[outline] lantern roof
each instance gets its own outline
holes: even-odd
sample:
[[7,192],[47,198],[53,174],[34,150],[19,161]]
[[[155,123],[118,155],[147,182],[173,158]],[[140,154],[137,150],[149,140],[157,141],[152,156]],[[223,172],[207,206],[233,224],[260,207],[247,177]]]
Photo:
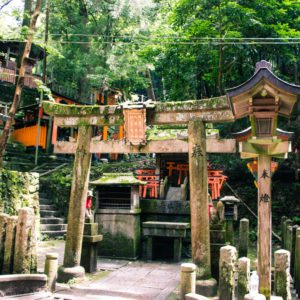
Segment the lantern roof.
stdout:
[[245,117],[251,114],[251,108],[253,105],[260,106],[262,111],[266,107],[274,106],[274,110],[280,115],[287,117],[290,116],[296,103],[300,97],[300,86],[288,83],[275,75],[271,70],[271,65],[269,62],[262,60],[256,64],[256,70],[253,76],[245,82],[238,86],[227,90],[227,97],[229,98],[232,110],[235,118],[240,118]]

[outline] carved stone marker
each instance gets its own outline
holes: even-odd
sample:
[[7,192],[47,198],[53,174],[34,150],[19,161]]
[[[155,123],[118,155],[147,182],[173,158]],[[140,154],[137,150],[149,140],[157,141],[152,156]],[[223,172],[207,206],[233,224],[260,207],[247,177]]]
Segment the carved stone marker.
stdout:
[[31,208],[24,207],[26,208],[20,208],[18,212],[18,219],[16,235],[13,272],[18,274],[36,272],[37,264],[36,247],[35,224],[35,219],[34,210]]
[[237,252],[235,247],[231,246],[225,246],[220,249],[219,280],[219,299],[226,300],[230,300],[234,299],[234,275],[235,265],[237,257]]
[[274,263],[275,270],[274,275],[274,290],[276,295],[279,296],[283,297],[284,300],[290,300],[291,298],[290,287],[290,252],[286,250],[279,250],[274,253],[275,260]]
[[237,299],[240,300],[244,300],[244,296],[248,293],[249,293],[250,285],[250,259],[245,257],[243,257],[238,259],[238,273],[237,292]]
[[16,233],[16,226],[18,221],[18,217],[16,216],[12,216],[7,219],[6,234],[6,236],[4,248],[4,254],[3,265],[2,274],[11,274],[13,271],[13,266],[14,252]]
[[1,213],[0,216],[0,273],[3,267],[4,247],[5,245],[6,231],[7,221],[9,217],[7,214],[3,213]]
[[239,235],[239,257],[247,257],[248,252],[249,234],[249,220],[245,218],[244,218],[240,220]]

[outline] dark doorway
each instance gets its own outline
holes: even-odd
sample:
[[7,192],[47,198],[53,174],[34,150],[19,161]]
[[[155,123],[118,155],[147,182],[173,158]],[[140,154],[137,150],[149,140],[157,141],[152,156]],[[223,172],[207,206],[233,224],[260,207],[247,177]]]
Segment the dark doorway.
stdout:
[[173,260],[174,252],[173,245],[174,247],[174,239],[169,237],[153,237],[153,247],[152,251],[153,255],[152,259],[155,260]]

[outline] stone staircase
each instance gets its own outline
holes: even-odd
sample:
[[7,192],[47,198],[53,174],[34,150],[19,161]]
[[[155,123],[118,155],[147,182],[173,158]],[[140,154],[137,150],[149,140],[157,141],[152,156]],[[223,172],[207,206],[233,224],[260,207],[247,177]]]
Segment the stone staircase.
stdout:
[[63,237],[67,230],[67,223],[66,225],[65,220],[62,216],[61,218],[60,212],[56,209],[54,204],[52,204],[51,199],[47,198],[46,194],[40,192],[40,215],[41,231],[42,235],[47,236],[51,238]]

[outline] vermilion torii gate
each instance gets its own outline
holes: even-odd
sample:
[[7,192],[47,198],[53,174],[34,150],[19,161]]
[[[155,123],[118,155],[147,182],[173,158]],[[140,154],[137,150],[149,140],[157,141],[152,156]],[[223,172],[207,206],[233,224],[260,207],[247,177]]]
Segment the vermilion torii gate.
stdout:
[[[206,153],[236,153],[236,143],[234,139],[222,140],[205,138],[204,122],[212,123],[233,121],[234,119],[227,97],[223,97],[182,102],[150,103],[137,103],[120,106],[78,106],[58,104],[50,102],[44,102],[43,107],[46,113],[54,117],[55,125],[62,127],[78,127],[78,136],[76,142],[56,142],[55,153],[74,153],[75,157],[68,220],[68,226],[63,266],[59,271],[59,280],[64,281],[84,275],[84,270],[80,265],[81,250],[85,212],[85,204],[88,186],[91,157],[91,153],[189,153],[191,225],[192,239],[192,253],[193,261],[197,266],[197,274],[199,279],[206,279],[211,277],[209,228],[208,203],[207,165]],[[146,125],[159,125],[161,124],[188,124],[188,139],[175,139],[146,141]],[[93,126],[112,126],[125,124],[125,139],[120,141],[101,141],[96,137],[92,138]]]

